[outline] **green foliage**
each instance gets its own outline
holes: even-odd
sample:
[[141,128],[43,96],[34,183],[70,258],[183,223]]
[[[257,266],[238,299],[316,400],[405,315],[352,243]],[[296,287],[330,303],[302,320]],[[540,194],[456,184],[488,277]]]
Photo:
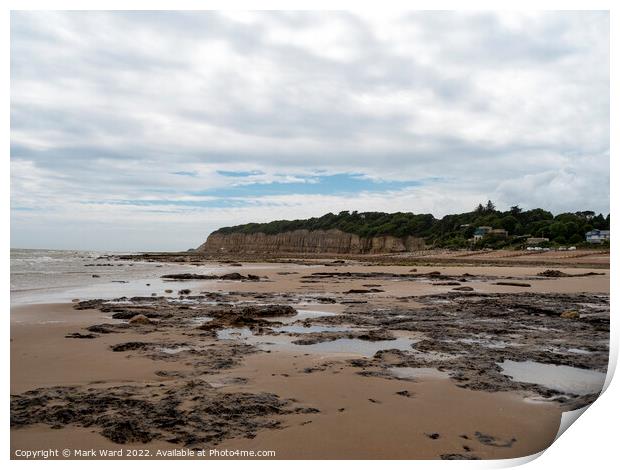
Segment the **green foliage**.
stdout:
[[412,236],[425,238],[427,243],[439,247],[461,248],[470,246],[470,241],[476,226],[490,226],[494,228],[504,228],[511,235],[508,239],[501,237],[486,237],[476,246],[496,248],[523,245],[525,236],[544,237],[549,238],[551,243],[560,244],[578,244],[584,241],[586,232],[593,229],[609,230],[610,216],[597,215],[591,211],[584,211],[554,215],[542,209],[524,210],[515,205],[505,212],[497,211],[493,202],[489,201],[484,205],[480,204],[472,212],[448,215],[438,220],[431,214],[415,214],[408,212],[399,212],[395,213],[343,211],[338,214],[329,213],[317,218],[290,220],[279,220],[261,224],[251,223],[237,226],[220,228],[217,232],[222,234],[237,233],[256,233],[275,234],[302,229],[307,230],[323,230],[336,229],[363,237],[369,237],[385,235],[400,237]]

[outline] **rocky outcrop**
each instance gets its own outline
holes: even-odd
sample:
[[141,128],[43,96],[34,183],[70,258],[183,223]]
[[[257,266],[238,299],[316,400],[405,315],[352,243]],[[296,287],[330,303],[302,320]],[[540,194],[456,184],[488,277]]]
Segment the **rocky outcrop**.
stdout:
[[335,230],[298,230],[270,235],[262,233],[229,233],[213,232],[197,250],[211,254],[226,253],[311,253],[346,254],[391,253],[416,251],[424,248],[424,239],[410,236],[401,238],[392,236],[379,236],[366,238],[353,234]]

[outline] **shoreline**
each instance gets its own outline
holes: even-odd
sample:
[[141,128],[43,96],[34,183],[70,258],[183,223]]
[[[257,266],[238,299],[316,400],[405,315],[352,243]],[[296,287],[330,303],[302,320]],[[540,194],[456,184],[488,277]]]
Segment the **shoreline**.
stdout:
[[379,265],[412,266],[445,266],[449,265],[467,267],[472,266],[491,267],[495,266],[514,267],[575,267],[599,269],[610,269],[610,250],[606,248],[590,248],[571,251],[533,251],[500,249],[496,250],[459,250],[433,249],[400,253],[362,254],[336,253],[259,253],[234,252],[217,254],[197,251],[175,252],[145,252],[121,255],[106,255],[100,259],[137,260],[152,262],[196,263],[211,262],[229,264],[237,262],[258,263],[286,263],[290,262],[303,263],[315,261],[319,264],[337,259]]

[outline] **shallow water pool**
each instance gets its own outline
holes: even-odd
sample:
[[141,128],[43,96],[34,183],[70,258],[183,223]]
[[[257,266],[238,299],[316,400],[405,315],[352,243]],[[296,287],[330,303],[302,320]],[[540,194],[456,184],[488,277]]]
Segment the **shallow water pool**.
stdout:
[[426,378],[445,379],[449,378],[449,373],[441,371],[435,368],[425,368],[403,367],[394,367],[389,369],[389,372],[394,376],[398,378],[407,379]]
[[[264,350],[272,350],[291,351],[312,354],[347,354],[371,357],[379,351],[391,349],[410,350],[412,345],[416,340],[406,337],[397,338],[393,340],[375,341],[368,341],[357,339],[343,338],[332,341],[327,341],[315,344],[303,345],[292,343],[300,337],[285,335],[254,335],[249,328],[228,328],[217,331],[217,338],[221,340],[241,340]],[[317,328],[321,331],[325,331],[326,326],[315,326],[309,328]],[[346,327],[342,331],[350,331]]]
[[600,392],[605,381],[606,374],[595,370],[584,369],[562,365],[544,364],[531,361],[519,362],[508,360],[498,364],[502,369],[503,374],[510,377],[515,381],[540,385],[550,389],[565,393],[581,395]]

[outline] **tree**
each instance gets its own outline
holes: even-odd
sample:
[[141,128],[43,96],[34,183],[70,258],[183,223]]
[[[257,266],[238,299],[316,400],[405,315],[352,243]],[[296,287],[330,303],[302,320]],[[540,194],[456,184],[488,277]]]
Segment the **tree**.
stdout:
[[517,216],[522,213],[522,209],[517,205],[514,206],[511,206],[509,211],[513,216]]
[[569,242],[569,243],[573,244],[577,244],[584,241],[584,237],[578,234],[574,234],[570,237]]
[[485,210],[488,212],[492,212],[496,210],[496,208],[494,204],[491,200],[488,200],[486,205]]
[[501,220],[499,225],[506,230],[509,234],[513,234],[518,223],[518,221],[514,216],[510,215],[509,215],[501,219]]
[[578,216],[578,217],[583,218],[588,221],[594,217],[595,216],[595,212],[593,211],[587,210],[589,211],[579,211],[574,214]]

